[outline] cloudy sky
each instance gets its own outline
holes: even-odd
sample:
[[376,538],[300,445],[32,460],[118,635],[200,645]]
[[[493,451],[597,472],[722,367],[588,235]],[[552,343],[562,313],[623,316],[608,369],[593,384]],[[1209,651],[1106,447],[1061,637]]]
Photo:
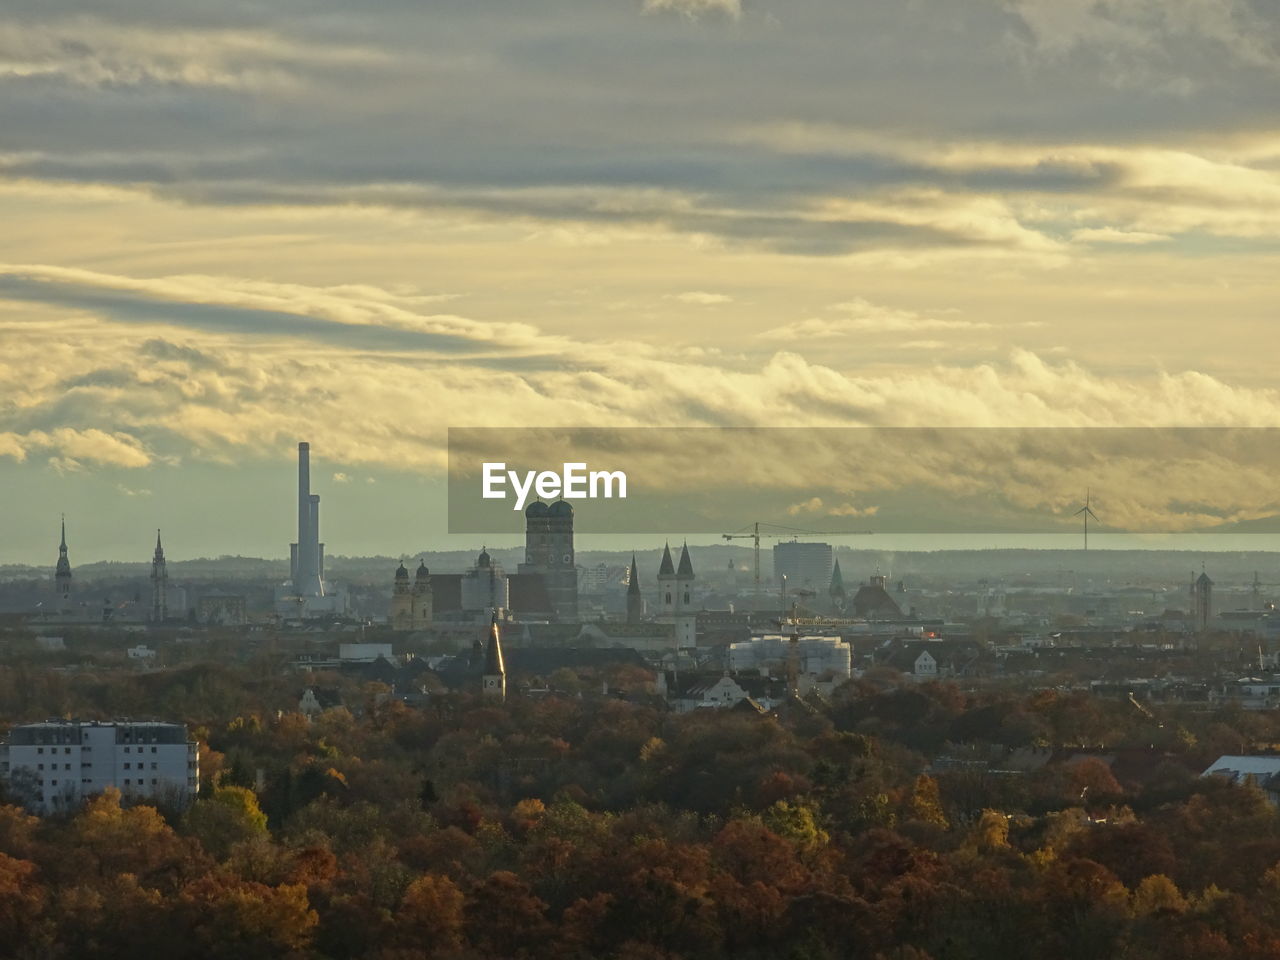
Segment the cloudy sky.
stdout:
[[165,525],[172,555],[286,555],[295,442],[310,439],[331,553],[395,553],[446,543],[441,475],[447,426],[832,425],[1280,425],[1274,377],[1280,246],[1280,14],[1271,0],[375,0],[355,5],[329,0],[7,0],[0,12],[0,383],[1,562],[51,562],[58,514],[65,511],[79,560],[147,554],[151,529]]

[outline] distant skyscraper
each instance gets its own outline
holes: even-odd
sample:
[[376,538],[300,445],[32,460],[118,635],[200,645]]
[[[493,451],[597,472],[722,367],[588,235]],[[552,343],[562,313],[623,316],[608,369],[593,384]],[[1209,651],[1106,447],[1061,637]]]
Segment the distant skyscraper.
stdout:
[[163,622],[167,617],[167,573],[166,562],[161,541],[160,531],[158,528],[155,550],[153,555],[151,576],[152,588],[152,608],[151,619],[157,623]]
[[773,545],[774,581],[780,586],[785,575],[788,590],[807,589],[820,593],[829,589],[833,565],[832,545],[824,543],[785,541]]
[[63,519],[61,527],[61,538],[55,574],[55,585],[58,598],[62,601],[68,601],[70,594],[72,574],[68,556],[65,528],[65,519]]
[[1213,581],[1203,572],[1195,580],[1192,587],[1193,615],[1197,632],[1207,632],[1212,615],[1212,595]]

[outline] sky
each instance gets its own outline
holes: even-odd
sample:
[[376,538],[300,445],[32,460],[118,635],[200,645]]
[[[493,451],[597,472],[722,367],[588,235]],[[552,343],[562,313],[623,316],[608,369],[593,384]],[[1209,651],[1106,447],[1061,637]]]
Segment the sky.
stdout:
[[1270,0],[375,0],[355,5],[334,0],[7,0],[0,17],[0,305],[0,562],[51,563],[62,512],[80,561],[146,557],[158,525],[173,557],[288,554],[296,441],[309,440],[329,552],[358,555],[448,546],[443,477],[448,426],[1280,426],[1274,375],[1280,246],[1280,12]]

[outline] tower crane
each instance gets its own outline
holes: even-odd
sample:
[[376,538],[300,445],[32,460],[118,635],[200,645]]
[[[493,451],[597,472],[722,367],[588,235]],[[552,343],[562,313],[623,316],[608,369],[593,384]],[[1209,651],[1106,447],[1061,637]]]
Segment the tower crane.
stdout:
[[[765,522],[755,521],[747,528],[731,533],[722,534],[723,539],[730,541],[738,539],[751,539],[753,548],[753,610],[760,610],[761,577],[760,558],[760,538],[787,538],[796,539],[800,537],[821,536],[870,535],[873,531],[848,531],[844,532],[804,530]],[[761,532],[761,527],[766,527],[779,532]]]

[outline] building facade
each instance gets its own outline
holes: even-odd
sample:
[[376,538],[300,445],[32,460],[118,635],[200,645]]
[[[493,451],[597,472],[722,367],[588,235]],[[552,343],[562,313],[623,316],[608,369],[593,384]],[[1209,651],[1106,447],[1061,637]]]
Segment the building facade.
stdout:
[[802,636],[792,638],[779,635],[765,635],[748,641],[731,643],[728,653],[730,670],[734,672],[750,670],[777,672],[785,670],[793,661],[798,672],[808,676],[847,679],[852,676],[852,654],[850,645],[840,637]]
[[392,628],[399,631],[409,631],[427,629],[432,625],[434,612],[434,597],[430,572],[421,559],[419,565],[411,583],[408,571],[402,561],[396,571],[391,601],[390,620]]
[[493,559],[486,549],[482,548],[475,565],[463,575],[461,582],[461,602],[463,613],[487,620],[495,615],[500,619],[504,618],[510,606],[510,593],[508,579],[501,565]]
[[780,586],[785,575],[788,589],[800,589],[811,590],[820,596],[829,590],[832,577],[833,554],[831,545],[826,543],[785,541],[773,545],[774,581]]
[[190,740],[184,724],[143,721],[100,722],[56,720],[15,726],[0,747],[0,772],[12,797],[38,813],[51,814],[75,809],[85,798],[115,786],[127,799],[160,801],[183,807],[195,799],[199,783],[198,743]]

